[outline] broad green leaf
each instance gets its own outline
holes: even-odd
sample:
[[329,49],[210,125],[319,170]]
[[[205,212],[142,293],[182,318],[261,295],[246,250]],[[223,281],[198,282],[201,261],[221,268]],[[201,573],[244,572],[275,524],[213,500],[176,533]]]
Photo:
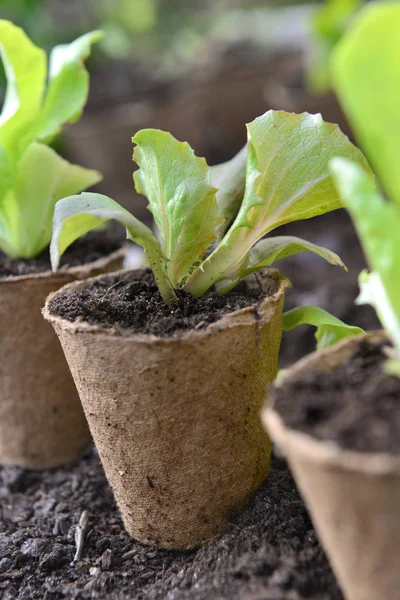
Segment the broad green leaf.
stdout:
[[332,172],[345,205],[351,216],[357,231],[369,265],[373,273],[369,276],[363,275],[360,282],[361,286],[361,294],[359,302],[369,302],[375,306],[379,317],[387,332],[391,337],[400,356],[400,210],[397,205],[385,201],[379,193],[373,180],[360,166],[345,160],[337,158],[333,160],[331,166]]
[[249,253],[245,264],[236,278],[228,280],[222,280],[216,283],[216,288],[218,292],[225,293],[231,289],[242,279],[264,267],[270,266],[277,261],[292,255],[309,251],[318,255],[333,265],[342,267],[346,271],[348,270],[338,255],[331,251],[325,248],[306,241],[300,238],[292,236],[278,236],[276,237],[266,238],[260,241],[253,247]]
[[265,235],[277,227],[290,222],[313,217],[341,207],[340,198],[329,171],[329,163],[332,158],[339,155],[356,161],[368,169],[368,165],[362,154],[335,125],[324,122],[320,115],[303,114],[299,115],[277,111],[269,111],[248,125],[248,146],[245,195],[240,210],[235,220],[217,248],[191,276],[185,288],[195,296],[203,294],[215,281],[236,277],[241,270],[253,245]]
[[7,192],[12,184],[12,169],[6,154],[4,147],[0,145],[0,223],[1,221],[1,213],[3,206],[5,196]]
[[45,52],[34,45],[20,28],[5,20],[0,20],[0,53],[7,79],[7,90],[0,118],[0,143],[6,151],[9,160],[14,161],[18,160],[18,153],[23,151],[27,143],[35,136],[30,130],[39,110],[45,85],[47,65]]
[[389,197],[400,205],[400,114],[399,109],[400,85],[400,4],[396,2],[375,2],[366,8],[338,45],[333,54],[332,71],[334,87],[361,146],[364,150]]
[[159,243],[149,228],[143,224],[116,202],[106,196],[95,193],[84,193],[61,199],[56,205],[53,220],[53,235],[50,247],[51,264],[54,271],[58,268],[61,256],[68,247],[77,239],[92,229],[113,219],[126,226],[127,237],[143,247],[152,269],[161,293],[166,302],[170,302],[175,298],[175,294],[165,274],[165,260]]
[[89,75],[82,62],[89,56],[92,45],[104,36],[101,31],[94,31],[78,38],[70,44],[56,46],[50,54],[49,67],[49,78],[47,91],[44,100],[40,120],[38,138],[44,140],[50,139],[61,130],[61,126],[67,122],[74,122],[78,120],[88,97],[89,85]]
[[101,176],[98,172],[74,165],[63,159],[52,149],[42,144],[35,143],[30,145],[18,165],[18,170],[15,180],[12,200],[8,203],[10,207],[14,206],[16,226],[14,230],[15,254],[20,257],[33,258],[37,255],[50,243],[53,213],[56,202],[67,194],[78,193],[97,183],[101,180]]
[[180,284],[200,262],[207,250],[216,241],[217,227],[220,222],[216,200],[216,189],[211,185],[210,170],[204,158],[197,158],[188,144],[177,141],[171,134],[157,130],[147,129],[139,132],[132,140],[135,144],[134,159],[140,168],[134,174],[135,185],[138,192],[146,196],[160,234],[160,242],[163,253],[167,260],[168,277],[174,287]]
[[339,341],[348,337],[360,334],[364,332],[361,328],[348,325],[321,308],[312,306],[301,306],[286,312],[283,316],[282,326],[284,331],[290,331],[300,325],[308,324],[317,327],[315,334],[317,342],[317,351],[336,344]]
[[47,73],[47,61],[45,52],[33,44],[22,30],[8,21],[0,20],[0,52],[7,78],[7,91],[0,119],[0,248],[12,257],[34,258],[51,240],[51,218],[55,202],[63,196],[77,193],[100,180],[99,173],[73,165],[62,159],[51,149],[36,142],[41,132],[46,138],[59,130],[61,124],[68,120],[74,120],[79,115],[88,93],[88,75],[81,61],[88,56],[91,44],[101,35],[97,32],[83,36],[71,44],[55,48],[51,56],[47,93],[44,99]]
[[218,229],[218,239],[222,237],[229,225],[236,215],[239,209],[244,194],[246,173],[247,145],[245,145],[231,160],[225,163],[211,167],[211,183],[217,189],[216,198],[220,216],[223,220]]

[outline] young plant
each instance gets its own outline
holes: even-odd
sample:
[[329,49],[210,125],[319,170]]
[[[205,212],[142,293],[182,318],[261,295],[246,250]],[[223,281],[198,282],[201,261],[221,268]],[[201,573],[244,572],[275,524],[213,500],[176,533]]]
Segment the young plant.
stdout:
[[333,77],[336,91],[357,137],[378,176],[385,198],[372,177],[360,165],[343,158],[337,158],[332,162],[331,169],[339,191],[356,227],[372,273],[363,272],[360,277],[361,292],[357,303],[368,303],[374,306],[382,323],[393,343],[395,357],[386,364],[389,371],[400,376],[400,150],[400,125],[399,110],[400,88],[400,7],[397,3],[384,2],[369,6],[363,11],[360,17],[338,46],[333,56]]
[[79,119],[88,94],[89,76],[82,61],[89,56],[91,45],[101,37],[101,32],[93,32],[82,36],[70,44],[55,46],[50,55],[48,68],[45,52],[34,45],[20,28],[5,20],[0,20],[0,53],[7,79],[7,89],[0,117],[0,249],[11,257],[35,258],[50,243],[52,215],[56,201],[67,195],[79,192],[98,182],[102,178],[98,172],[70,164],[47,145],[61,130],[62,125]]
[[58,267],[60,256],[73,241],[92,228],[112,218],[125,225],[128,238],[143,246],[161,293],[166,303],[174,300],[176,288],[196,296],[204,295],[212,286],[220,293],[225,293],[250,274],[284,257],[304,251],[312,251],[332,264],[345,267],[339,257],[331,251],[292,236],[262,238],[280,225],[316,216],[341,207],[341,201],[328,169],[331,158],[338,155],[351,159],[368,169],[367,163],[362,154],[335,125],[325,123],[320,115],[290,114],[280,111],[269,111],[248,125],[248,145],[231,162],[210,169],[204,158],[197,158],[188,144],[180,142],[168,133],[152,129],[140,131],[132,140],[136,144],[134,159],[140,167],[133,175],[137,192],[146,196],[157,227],[158,237],[116,202],[102,195],[86,193],[65,198],[57,203],[54,214],[51,256],[53,270]]

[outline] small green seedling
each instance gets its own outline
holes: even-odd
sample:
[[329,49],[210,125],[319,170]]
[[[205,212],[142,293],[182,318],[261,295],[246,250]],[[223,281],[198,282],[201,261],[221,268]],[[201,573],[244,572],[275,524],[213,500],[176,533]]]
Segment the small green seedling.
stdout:
[[102,178],[98,172],[70,164],[47,145],[61,130],[63,124],[76,121],[80,116],[88,95],[89,77],[82,61],[89,56],[91,45],[101,37],[101,32],[93,32],[82,36],[70,44],[57,46],[51,52],[48,66],[45,52],[34,45],[21,29],[6,20],[0,20],[0,53],[7,79],[7,89],[0,117],[0,249],[11,257],[33,258],[49,245],[51,238],[51,222],[56,201],[67,195],[79,192],[98,182]]
[[335,125],[325,123],[319,115],[303,114],[299,115],[270,111],[248,125],[248,145],[232,161],[211,169],[203,158],[197,158],[188,144],[180,142],[168,133],[152,129],[140,131],[132,140],[136,144],[134,159],[140,167],[133,175],[137,191],[146,196],[158,230],[158,236],[113,200],[102,195],[85,193],[64,198],[57,203],[54,214],[51,256],[53,270],[58,267],[60,256],[73,241],[89,230],[112,218],[125,225],[128,238],[143,246],[162,296],[167,303],[176,299],[175,289],[182,289],[195,297],[205,294],[212,286],[218,293],[225,293],[250,274],[282,258],[302,251],[312,251],[331,263],[345,268],[339,257],[331,251],[291,236],[262,238],[280,225],[322,214],[341,207],[341,201],[329,171],[329,160],[338,154],[368,168],[367,162],[361,153]]
[[301,325],[311,325],[316,327],[315,337],[317,344],[317,351],[336,344],[343,339],[364,333],[363,329],[355,326],[350,326],[321,308],[313,306],[301,306],[290,310],[284,314],[282,326],[283,331],[287,332]]
[[363,272],[360,277],[361,292],[357,303],[368,303],[374,306],[380,319],[394,346],[395,358],[387,363],[388,372],[400,376],[400,141],[400,6],[396,3],[382,2],[365,8],[360,17],[340,43],[333,54],[333,75],[336,91],[359,141],[377,174],[386,199],[378,188],[371,174],[366,172],[361,165],[342,158],[335,158],[330,167],[340,193],[356,227],[372,273]]
[[[270,111],[248,125],[248,144],[228,163],[209,168],[204,159],[197,158],[187,144],[179,142],[166,132],[147,130],[138,133],[133,139],[136,145],[134,157],[140,168],[134,176],[137,191],[147,196],[159,233],[158,240],[153,233],[113,200],[97,194],[84,194],[63,199],[56,205],[51,250],[53,269],[57,268],[61,254],[80,235],[112,217],[126,226],[128,237],[143,246],[165,302],[175,299],[175,289],[181,288],[195,296],[204,295],[213,285],[219,293],[225,293],[250,274],[283,258],[303,251],[312,251],[332,264],[345,267],[339,257],[329,250],[292,236],[283,236],[259,239],[280,225],[340,208],[341,204],[326,168],[336,151],[354,160],[368,170],[368,164],[362,155],[335,126],[324,123],[320,116],[291,114]],[[348,326],[318,307],[304,306],[285,314],[282,327],[286,332],[298,325],[307,323],[317,327],[317,349],[329,346],[346,337],[363,332],[360,328]]]

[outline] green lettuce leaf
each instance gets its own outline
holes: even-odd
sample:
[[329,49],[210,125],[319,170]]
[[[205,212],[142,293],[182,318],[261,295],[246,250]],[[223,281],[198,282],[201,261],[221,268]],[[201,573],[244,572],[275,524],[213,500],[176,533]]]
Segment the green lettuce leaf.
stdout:
[[94,31],[83,35],[71,43],[57,46],[51,52],[49,62],[49,79],[47,89],[42,108],[38,134],[38,138],[45,141],[51,139],[60,131],[63,124],[77,121],[81,115],[88,96],[89,86],[89,75],[82,62],[89,57],[92,44],[103,38],[103,33],[99,31]]
[[218,240],[222,237],[231,222],[237,214],[244,195],[246,174],[247,146],[246,144],[231,160],[225,163],[211,167],[211,183],[217,189],[216,198],[220,216],[222,220],[218,230]]
[[220,221],[216,199],[216,189],[212,186],[210,170],[204,158],[197,158],[188,144],[177,141],[171,134],[163,131],[149,129],[140,131],[132,140],[135,144],[134,159],[140,168],[134,174],[135,185],[138,192],[146,196],[160,235],[161,248],[167,260],[168,278],[174,287],[180,284],[201,261],[208,248],[215,242]]
[[103,195],[95,193],[84,193],[64,198],[56,204],[53,220],[53,235],[50,247],[51,264],[54,271],[58,268],[61,255],[74,241],[92,229],[113,219],[119,222],[126,227],[127,237],[144,248],[145,253],[153,271],[155,278],[165,302],[169,302],[175,298],[175,293],[166,276],[165,269],[165,259],[158,241],[150,229],[138,220],[115,201]]
[[59,131],[62,124],[78,118],[88,95],[88,74],[83,64],[89,53],[91,44],[101,37],[99,31],[84,35],[71,44],[56,47],[51,54],[49,76],[46,87],[47,69],[46,53],[34,45],[22,30],[6,20],[0,20],[0,53],[7,79],[7,91],[0,118],[0,248],[12,257],[32,258],[38,254],[49,244],[51,237],[51,218],[54,205],[61,197],[79,192],[100,180],[100,173],[69,164],[49,148],[37,142],[41,138],[47,142]]
[[400,116],[399,109],[400,87],[400,5],[396,2],[375,2],[366,8],[338,45],[333,54],[332,73],[335,90],[359,141],[389,197],[400,205]]
[[381,322],[385,329],[389,334],[400,357],[400,308],[396,307],[388,296],[387,292],[378,273],[374,271],[370,273],[364,270],[360,274],[359,278],[360,294],[356,300],[356,304],[368,304],[374,307]]
[[219,245],[191,276],[186,285],[186,290],[196,296],[203,294],[217,281],[224,279],[238,279],[246,263],[248,254],[255,243],[268,233],[277,227],[290,222],[313,217],[341,207],[341,201],[329,171],[329,162],[335,156],[347,157],[369,168],[362,154],[335,125],[325,123],[319,115],[304,114],[299,115],[278,111],[269,111],[248,125],[248,145],[245,194],[238,215]]
[[396,204],[387,202],[382,197],[378,191],[374,181],[360,166],[346,160],[337,158],[332,161],[331,168],[334,177],[346,207],[352,218],[372,272],[370,276],[363,274],[360,281],[361,291],[359,302],[369,302],[376,308],[378,316],[393,342],[400,358],[400,234],[400,209]]
[[247,260],[241,271],[239,278],[231,280],[222,280],[216,283],[216,290],[221,293],[225,293],[235,286],[240,280],[257,271],[264,267],[270,266],[277,261],[292,255],[308,251],[315,253],[333,265],[342,267],[346,271],[348,270],[338,255],[331,251],[321,246],[316,245],[294,236],[278,236],[276,237],[266,238],[258,242],[251,250],[248,255]]
[[96,171],[90,170],[74,165],[63,159],[52,149],[42,144],[33,143],[27,149],[19,163],[13,186],[5,196],[2,211],[4,215],[3,234],[7,252],[10,256],[32,258],[39,254],[49,243],[51,237],[52,217],[55,204],[67,193],[77,193],[96,183],[101,180],[101,175]]
[[34,45],[22,30],[6,20],[0,20],[0,54],[7,79],[7,88],[4,102],[0,118],[0,143],[7,155],[9,163],[15,161],[34,137],[32,126],[38,116],[45,86],[47,69],[46,56],[45,52]]
[[285,332],[290,331],[300,325],[308,324],[317,327],[315,334],[317,345],[317,351],[336,344],[339,341],[348,337],[360,334],[364,332],[361,328],[347,325],[339,319],[333,316],[326,311],[318,307],[310,306],[301,306],[284,313],[282,327]]

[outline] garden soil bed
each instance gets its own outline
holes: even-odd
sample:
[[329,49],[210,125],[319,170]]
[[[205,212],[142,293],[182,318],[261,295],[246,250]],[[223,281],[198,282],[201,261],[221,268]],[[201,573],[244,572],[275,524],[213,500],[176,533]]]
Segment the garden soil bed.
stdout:
[[295,380],[286,382],[285,386],[275,389],[275,407],[287,427],[307,433],[320,440],[338,444],[342,449],[363,452],[400,454],[400,379],[385,373],[383,366],[388,357],[391,349],[388,341],[384,340],[378,345],[367,340],[361,340],[347,361],[329,373],[308,369],[298,375]]
[[[236,600],[338,600],[342,597],[284,460],[274,457],[269,478],[260,488],[238,521],[229,525],[223,535],[208,542],[197,552],[173,552],[144,546],[131,539],[125,531],[97,456],[94,450],[74,466],[40,473],[9,467],[0,469],[0,494],[2,517],[0,528],[0,596],[6,600],[108,599],[113,600],[167,599],[172,600]],[[84,509],[89,512],[89,522],[81,560],[73,564],[75,549],[74,535],[76,526]]]

